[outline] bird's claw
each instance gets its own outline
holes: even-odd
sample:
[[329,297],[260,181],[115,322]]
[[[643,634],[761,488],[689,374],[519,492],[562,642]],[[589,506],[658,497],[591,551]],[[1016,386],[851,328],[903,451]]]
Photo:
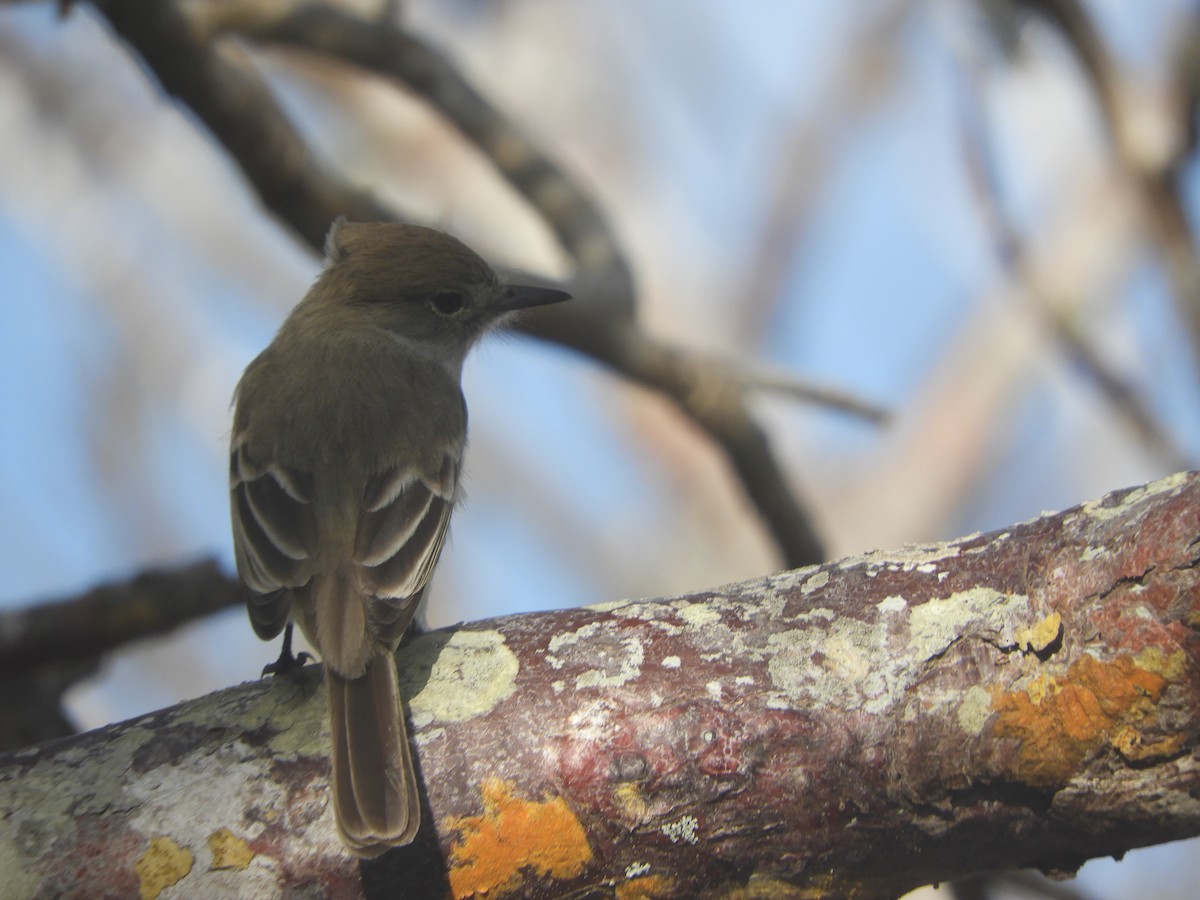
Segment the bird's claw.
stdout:
[[305,651],[293,654],[292,647],[292,637],[293,625],[290,621],[285,628],[282,646],[280,654],[276,661],[265,666],[262,671],[262,677],[284,675],[299,681],[300,672],[308,661],[314,660],[313,655]]

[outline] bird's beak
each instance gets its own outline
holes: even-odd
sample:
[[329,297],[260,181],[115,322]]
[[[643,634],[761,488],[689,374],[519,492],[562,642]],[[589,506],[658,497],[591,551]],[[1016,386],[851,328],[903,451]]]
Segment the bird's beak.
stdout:
[[571,294],[557,289],[528,285],[506,285],[502,290],[498,301],[491,307],[496,311],[511,311],[540,306],[556,303],[571,299]]

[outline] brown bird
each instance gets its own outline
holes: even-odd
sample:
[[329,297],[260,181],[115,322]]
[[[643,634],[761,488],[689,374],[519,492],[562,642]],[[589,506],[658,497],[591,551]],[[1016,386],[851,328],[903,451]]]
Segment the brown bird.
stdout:
[[486,262],[454,237],[430,229],[400,224],[355,224],[338,220],[326,240],[327,265],[313,287],[288,316],[271,344],[248,366],[236,389],[229,478],[237,572],[252,594],[247,609],[258,636],[270,640],[286,628],[283,662],[290,659],[290,628],[294,619],[324,661],[330,715],[333,801],[338,829],[348,849],[368,858],[413,840],[420,823],[419,801],[397,681],[394,652],[423,598],[443,546],[451,513],[460,495],[460,475],[467,433],[467,412],[460,385],[462,364],[472,345],[513,311],[568,299],[561,290],[504,284]]

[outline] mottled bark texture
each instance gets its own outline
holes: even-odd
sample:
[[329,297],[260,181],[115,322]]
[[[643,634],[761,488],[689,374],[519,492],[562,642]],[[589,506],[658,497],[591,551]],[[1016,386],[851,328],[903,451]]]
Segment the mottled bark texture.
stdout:
[[682,597],[502,618],[424,635],[400,650],[426,804],[418,843],[364,864],[339,846],[328,801],[327,739],[320,678],[251,683],[140,719],[0,758],[0,865],[8,896],[159,896],[255,896],[515,897],[893,896],[915,886],[994,868],[1031,866],[1067,873],[1089,858],[1200,833],[1200,475],[1179,475],[999,532],[891,553],[877,553]]

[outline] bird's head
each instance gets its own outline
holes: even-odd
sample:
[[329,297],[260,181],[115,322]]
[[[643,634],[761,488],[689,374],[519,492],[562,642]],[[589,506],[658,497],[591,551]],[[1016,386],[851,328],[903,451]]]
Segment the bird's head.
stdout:
[[503,282],[487,262],[458,239],[434,229],[399,223],[353,223],[340,219],[332,226],[326,241],[327,266],[310,298],[317,304],[348,304],[371,324],[387,330],[419,351],[459,366],[474,342],[518,310],[568,300],[569,295],[556,289]]

